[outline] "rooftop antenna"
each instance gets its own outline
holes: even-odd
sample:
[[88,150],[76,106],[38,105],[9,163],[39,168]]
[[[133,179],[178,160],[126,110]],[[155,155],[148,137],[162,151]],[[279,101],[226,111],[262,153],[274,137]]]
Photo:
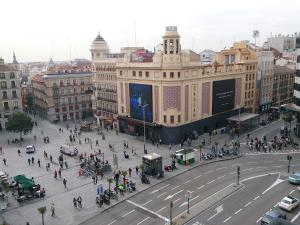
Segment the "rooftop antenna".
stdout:
[[256,47],[256,43],[257,37],[258,39],[260,34],[259,30],[254,30],[252,35],[255,41],[255,45]]

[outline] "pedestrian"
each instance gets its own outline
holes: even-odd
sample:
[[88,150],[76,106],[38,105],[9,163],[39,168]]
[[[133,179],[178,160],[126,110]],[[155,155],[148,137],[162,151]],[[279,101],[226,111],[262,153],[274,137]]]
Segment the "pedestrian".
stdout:
[[64,177],[63,182],[65,188],[66,190],[66,187],[67,181]]
[[77,207],[77,200],[74,196],[73,201],[74,208],[75,207]]
[[54,178],[57,179],[57,171],[55,169],[54,174]]
[[98,178],[97,173],[95,176],[95,181],[97,185],[98,182]]
[[20,157],[21,152],[19,148],[18,150],[18,154]]
[[51,205],[51,216],[54,217],[55,215],[55,207],[53,202]]
[[43,130],[41,130],[41,135],[43,135]]
[[34,140],[36,143],[36,135],[34,135]]
[[61,177],[61,169],[60,167],[58,171],[59,177],[60,179]]
[[34,157],[31,158],[32,164],[34,164]]
[[104,174],[102,170],[100,172],[101,179],[103,180]]
[[50,155],[50,161],[52,164],[53,157],[52,159],[52,155]]
[[139,170],[137,165],[136,168],[136,174],[138,174],[138,170]]
[[78,196],[77,200],[78,204],[79,207],[82,208],[82,200],[81,196]]
[[3,162],[6,167],[7,163],[6,165],[6,159],[4,158],[3,157]]
[[30,225],[30,223],[28,222],[26,222],[26,225]]
[[128,169],[129,173],[129,177],[131,177],[132,169],[130,168]]
[[41,163],[39,158],[37,162],[39,167],[41,167],[41,164],[39,163]]
[[28,159],[28,163],[30,166],[31,162],[30,158],[28,158]]
[[92,176],[93,184],[97,184],[95,182],[95,176],[94,175]]

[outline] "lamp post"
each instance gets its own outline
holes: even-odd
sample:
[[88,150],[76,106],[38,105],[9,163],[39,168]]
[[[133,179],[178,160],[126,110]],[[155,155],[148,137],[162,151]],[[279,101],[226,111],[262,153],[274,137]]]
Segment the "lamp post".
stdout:
[[143,108],[143,116],[144,130],[144,154],[146,154],[146,149],[145,144],[146,140],[145,131],[146,133],[145,124],[145,108],[149,105],[147,104],[143,105],[140,106]]

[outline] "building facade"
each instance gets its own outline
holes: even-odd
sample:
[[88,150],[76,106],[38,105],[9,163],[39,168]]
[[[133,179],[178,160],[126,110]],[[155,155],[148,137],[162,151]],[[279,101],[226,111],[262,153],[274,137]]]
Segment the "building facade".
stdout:
[[300,36],[300,31],[298,34],[297,32],[291,35],[286,35],[278,34],[271,37],[267,39],[267,43],[265,43],[265,47],[269,48],[273,48],[277,49],[280,53],[289,52],[294,52],[296,48],[296,38]]
[[0,59],[0,113],[0,130],[4,129],[5,128],[5,124],[12,113],[16,112],[17,111],[22,111],[22,105],[20,85],[20,72],[15,65],[11,65],[5,64],[3,59],[1,57]]
[[[242,94],[245,90],[246,76],[249,73],[253,74],[253,83],[256,79],[256,62],[246,58],[226,65],[203,65],[200,60],[200,55],[190,50],[181,50],[180,37],[177,31],[177,27],[167,27],[163,39],[163,49],[155,52],[151,60],[140,62],[132,61],[131,54],[126,54],[123,61],[117,64],[117,73],[118,107],[120,131],[135,135],[143,135],[143,121],[145,121],[146,127],[146,137],[154,142],[160,140],[164,143],[179,143],[194,134],[206,132],[210,129],[214,129],[222,127],[226,125],[226,118],[237,114],[244,105],[247,98]],[[238,52],[233,52],[233,56]],[[238,59],[238,55],[234,56]]]
[[81,70],[83,69],[76,69],[73,67],[67,70],[53,71],[46,72],[48,73],[44,75],[34,75],[31,81],[34,104],[35,111],[42,117],[47,119],[53,122],[56,121],[74,119],[78,120],[92,115],[92,82],[92,74],[89,69]]
[[293,100],[293,91],[294,87],[295,73],[296,71],[289,68],[285,66],[274,66],[273,87],[273,105],[278,106],[279,106],[283,104],[291,103]]

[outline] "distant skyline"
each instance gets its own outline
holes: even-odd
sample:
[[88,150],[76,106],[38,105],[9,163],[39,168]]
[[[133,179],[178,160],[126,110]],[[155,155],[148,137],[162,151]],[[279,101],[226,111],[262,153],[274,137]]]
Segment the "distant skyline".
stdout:
[[267,0],[263,1],[259,0],[244,1],[234,0],[222,0],[200,1],[194,0],[180,1],[176,0],[172,1],[167,0],[163,1],[154,0],[150,1],[136,0],[127,1],[115,0],[108,1],[90,0],[83,1],[75,0],[71,1],[65,0],[29,0],[23,1],[11,0],[1,2],[1,15],[0,56],[8,63],[12,62],[14,51],[19,62],[40,61],[47,61],[52,57],[54,61],[68,60],[76,58],[83,58],[90,59],[90,46],[99,32],[107,42],[112,52],[118,52],[122,46],[135,46],[135,30],[136,32],[136,45],[151,50],[160,43],[166,26],[177,26],[181,39],[182,49],[192,49],[197,52],[206,49],[217,51],[231,46],[233,42],[241,40],[249,40],[253,42],[252,34],[253,30],[260,30],[260,37],[256,40],[260,46],[272,34],[293,34],[300,31],[300,19],[299,15],[300,7],[300,1],[294,0]]

